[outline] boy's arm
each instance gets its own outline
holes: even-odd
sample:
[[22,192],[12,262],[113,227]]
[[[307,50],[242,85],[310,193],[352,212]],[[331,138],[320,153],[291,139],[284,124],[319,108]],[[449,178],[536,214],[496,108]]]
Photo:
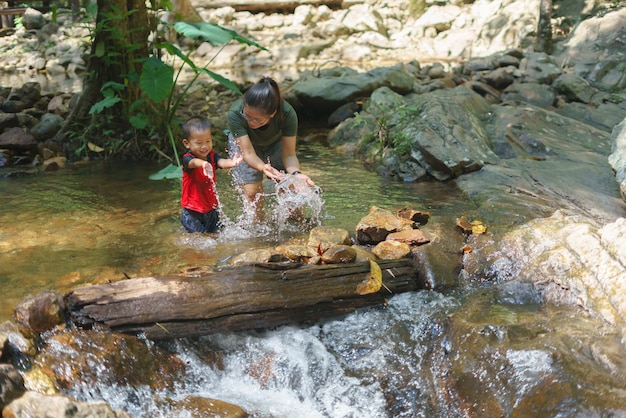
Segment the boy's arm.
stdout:
[[201,168],[206,176],[209,178],[213,178],[213,170],[209,161],[204,160],[197,158],[191,158],[187,163],[187,168],[190,169]]
[[232,159],[220,158],[217,162],[217,166],[220,168],[224,169],[233,168],[237,166],[243,161],[243,156],[239,153],[238,153],[234,155]]

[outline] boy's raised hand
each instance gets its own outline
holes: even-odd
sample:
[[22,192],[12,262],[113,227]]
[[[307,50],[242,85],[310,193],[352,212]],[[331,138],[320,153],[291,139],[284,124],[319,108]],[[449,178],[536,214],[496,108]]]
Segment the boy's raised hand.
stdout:
[[233,155],[232,159],[233,167],[234,167],[238,166],[242,161],[243,163],[243,157],[241,153],[237,153]]
[[206,176],[210,179],[214,178],[213,177],[213,170],[211,165],[210,162],[206,161],[204,161],[202,165],[203,171]]

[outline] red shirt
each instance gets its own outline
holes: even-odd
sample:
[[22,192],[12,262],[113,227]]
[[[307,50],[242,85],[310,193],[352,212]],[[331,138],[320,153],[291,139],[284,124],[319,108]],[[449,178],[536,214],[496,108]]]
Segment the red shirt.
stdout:
[[182,191],[181,206],[188,209],[201,213],[206,213],[216,209],[218,206],[218,201],[216,192],[215,175],[217,167],[217,161],[221,158],[213,151],[210,152],[208,157],[213,173],[213,178],[208,178],[204,173],[202,168],[189,169],[188,164],[194,158],[198,158],[188,151],[183,156],[182,163],[183,167],[182,184]]

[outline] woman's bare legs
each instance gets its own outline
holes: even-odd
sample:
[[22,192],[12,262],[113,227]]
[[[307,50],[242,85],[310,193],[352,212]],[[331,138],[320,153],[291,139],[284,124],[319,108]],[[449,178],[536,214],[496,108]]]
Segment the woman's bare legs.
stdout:
[[247,207],[245,208],[248,213],[254,213],[256,223],[257,222],[262,222],[264,219],[264,204],[263,187],[262,182],[256,182],[258,183],[243,184],[243,189],[245,194]]

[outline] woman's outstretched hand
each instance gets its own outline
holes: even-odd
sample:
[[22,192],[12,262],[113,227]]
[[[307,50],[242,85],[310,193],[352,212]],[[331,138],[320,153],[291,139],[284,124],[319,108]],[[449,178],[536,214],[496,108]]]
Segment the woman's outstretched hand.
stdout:
[[302,173],[298,173],[294,175],[296,175],[304,179],[309,186],[315,186],[315,182],[307,175]]
[[263,167],[263,173],[269,178],[274,180],[275,181],[279,182],[283,180],[285,175],[284,173],[278,170],[269,164],[265,164]]

